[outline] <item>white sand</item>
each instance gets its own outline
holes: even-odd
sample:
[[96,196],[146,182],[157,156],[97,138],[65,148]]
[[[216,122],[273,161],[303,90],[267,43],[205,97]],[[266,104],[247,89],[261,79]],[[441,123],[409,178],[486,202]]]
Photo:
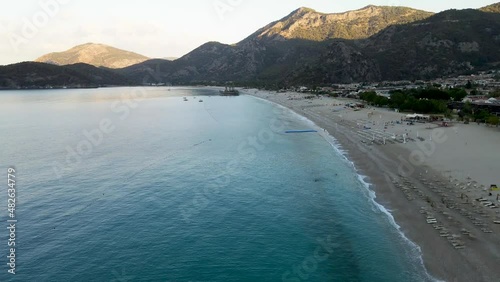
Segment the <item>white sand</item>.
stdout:
[[[496,203],[497,192],[490,196],[483,189],[491,184],[500,184],[500,152],[497,148],[500,144],[500,128],[493,128],[475,124],[454,124],[449,127],[441,127],[439,123],[433,124],[390,124],[391,121],[396,122],[407,115],[384,109],[369,108],[358,111],[345,107],[345,104],[360,101],[325,97],[308,100],[303,98],[311,94],[289,93],[272,93],[264,91],[248,90],[249,94],[272,101],[287,107],[309,118],[335,136],[364,175],[368,175],[378,197],[377,201],[389,208],[407,236],[422,247],[426,267],[437,277],[450,281],[491,281],[500,276],[498,264],[500,257],[500,225],[494,224],[493,220],[500,220],[500,209],[492,209],[485,207],[475,199],[482,197]],[[427,217],[435,218],[438,223],[427,224]],[[403,133],[411,138],[404,144]],[[410,164],[411,170],[405,169],[403,162]],[[456,249],[456,244],[466,247]],[[442,231],[449,235],[441,237]]]

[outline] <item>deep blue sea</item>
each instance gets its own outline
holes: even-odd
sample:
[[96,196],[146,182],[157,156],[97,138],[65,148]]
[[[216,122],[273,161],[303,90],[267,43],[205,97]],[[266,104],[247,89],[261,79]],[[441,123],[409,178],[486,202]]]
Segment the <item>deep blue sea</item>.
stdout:
[[[430,281],[423,266],[419,249],[400,234],[392,218],[373,200],[374,196],[332,138],[309,121],[286,109],[251,96],[219,97],[217,89],[207,88],[118,88],[71,90],[0,91],[0,281],[371,281]],[[8,274],[8,255],[7,170],[10,166],[16,169],[16,275]],[[312,129],[318,129],[320,133],[284,134],[286,130]]]

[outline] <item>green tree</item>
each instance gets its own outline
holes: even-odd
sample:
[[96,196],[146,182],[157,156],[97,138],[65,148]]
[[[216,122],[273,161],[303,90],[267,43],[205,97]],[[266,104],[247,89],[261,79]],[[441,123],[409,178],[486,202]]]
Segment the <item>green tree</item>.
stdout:
[[435,113],[445,113],[449,111],[447,103],[444,101],[436,100],[432,100],[432,112]]
[[473,115],[474,119],[478,122],[485,122],[489,119],[490,115],[490,113],[485,110],[482,109],[473,113],[475,114]]
[[416,98],[423,99],[445,100],[450,100],[450,96],[449,93],[436,88],[425,88],[427,89],[422,89],[417,91],[415,95]]
[[373,91],[368,91],[370,92],[364,92],[359,95],[360,99],[361,99],[371,104],[374,104],[375,100],[376,100],[378,95]]
[[492,92],[490,92],[489,97],[492,98],[499,98],[500,96],[500,89],[496,89]]
[[498,127],[498,126],[500,122],[500,118],[498,116],[494,115],[490,115],[487,120],[487,123]]
[[401,109],[401,107],[405,102],[407,98],[408,95],[399,90],[389,93],[391,98],[390,101],[390,106],[393,108]]
[[471,95],[475,95],[474,96],[478,95],[482,95],[483,94],[479,91],[475,89],[471,91]]
[[447,119],[451,119],[453,118],[452,111],[448,109],[447,109],[445,113],[444,114]]
[[385,97],[381,96],[377,96],[374,101],[374,104],[378,106],[387,106],[389,103],[389,99]]
[[405,101],[401,106],[401,110],[404,111],[410,111],[414,110],[414,107],[418,100],[413,96],[408,96],[408,97]]
[[458,88],[453,88],[448,90],[448,93],[453,100],[458,102],[463,100],[467,95],[467,93],[464,89]]
[[414,106],[413,108],[416,112],[423,113],[428,113],[433,112],[434,108],[433,102],[430,100],[418,100]]
[[471,102],[468,101],[464,103],[463,107],[461,112],[465,114],[466,115],[471,115],[473,111],[472,105]]

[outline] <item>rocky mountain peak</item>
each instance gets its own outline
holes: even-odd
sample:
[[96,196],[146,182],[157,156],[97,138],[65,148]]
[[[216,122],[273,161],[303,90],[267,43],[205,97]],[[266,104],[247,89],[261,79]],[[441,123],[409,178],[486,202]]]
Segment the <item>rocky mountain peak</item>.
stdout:
[[42,62],[60,65],[68,65],[78,63],[84,63],[99,67],[118,68],[122,68],[143,62],[149,59],[148,57],[132,52],[123,50],[106,45],[97,43],[86,43],[74,47],[68,50],[61,52],[56,52],[44,55],[35,60],[37,62]]
[[378,6],[370,5],[361,9],[339,13],[332,13],[328,14],[316,12],[315,10],[304,7],[297,9],[287,16],[262,28],[243,41],[268,40],[275,40],[280,41],[294,39],[299,39],[313,41],[323,41],[333,39],[358,39],[367,38],[375,34],[385,28],[391,25],[407,23],[424,19],[430,17],[434,13],[403,7]]

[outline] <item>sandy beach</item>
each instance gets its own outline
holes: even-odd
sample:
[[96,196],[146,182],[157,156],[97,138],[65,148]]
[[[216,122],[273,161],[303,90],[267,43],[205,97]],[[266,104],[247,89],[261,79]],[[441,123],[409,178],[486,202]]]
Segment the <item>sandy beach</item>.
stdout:
[[445,127],[438,123],[416,123],[412,125],[402,121],[407,114],[371,107],[360,109],[348,108],[346,104],[359,101],[326,97],[305,99],[312,95],[291,92],[281,93],[245,89],[244,93],[268,100],[289,108],[297,113],[310,119],[337,139],[360,173],[366,176],[377,196],[376,200],[390,211],[406,236],[421,247],[426,268],[437,279],[448,281],[497,281],[500,276],[500,225],[494,222],[500,220],[499,192],[494,192],[490,195],[488,190],[491,184],[500,184],[499,161],[500,128],[488,127],[484,125],[455,123]]

